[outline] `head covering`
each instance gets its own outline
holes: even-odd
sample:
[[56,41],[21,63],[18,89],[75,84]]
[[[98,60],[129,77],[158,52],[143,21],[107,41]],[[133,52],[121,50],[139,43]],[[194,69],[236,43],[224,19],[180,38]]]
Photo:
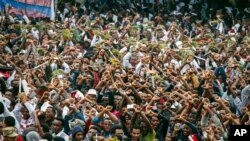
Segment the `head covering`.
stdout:
[[34,131],[29,132],[26,136],[26,140],[29,141],[37,141],[41,139],[40,135],[36,132]]
[[3,135],[5,137],[12,137],[10,138],[17,137],[18,136],[17,129],[14,127],[6,127],[2,129]]
[[87,95],[93,95],[97,96],[97,91],[94,89],[89,89],[87,93]]
[[79,126],[75,126],[72,130],[72,134],[73,138],[75,138],[75,134],[79,132],[85,133],[84,132],[83,128]]
[[85,129],[85,122],[83,120],[77,119],[71,119],[73,120],[69,121],[69,126],[70,124],[71,129],[77,127],[78,126],[84,129]]

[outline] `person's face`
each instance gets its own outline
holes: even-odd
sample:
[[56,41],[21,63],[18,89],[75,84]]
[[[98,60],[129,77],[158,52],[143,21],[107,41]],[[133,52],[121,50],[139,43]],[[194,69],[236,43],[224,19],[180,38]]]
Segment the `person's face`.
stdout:
[[126,122],[125,126],[128,130],[130,128],[131,120],[131,118],[127,115],[125,115],[125,122]]
[[91,137],[97,134],[97,130],[93,129],[90,129],[87,134],[88,134],[88,137],[91,138],[93,138]]
[[223,81],[222,76],[218,76],[218,79],[221,84]]
[[75,136],[76,141],[82,141],[84,136],[82,132],[77,132]]
[[14,86],[19,85],[19,81],[21,77],[19,76],[21,75],[17,74],[14,76],[14,80],[12,81],[14,85]]
[[186,125],[184,125],[183,130],[183,132],[184,136],[188,136],[191,132],[191,129]]
[[201,123],[197,123],[197,126],[198,130],[202,131]]
[[44,41],[47,41],[49,37],[48,35],[44,35],[43,38]]
[[140,129],[132,129],[131,136],[132,140],[139,140],[140,136],[141,136],[141,132]]
[[71,66],[73,66],[73,69],[78,70],[80,67],[80,63],[75,63]]
[[73,60],[71,55],[69,55],[63,59],[64,62],[68,64],[72,64]]
[[114,100],[115,105],[120,105],[121,101],[122,101],[122,97],[120,96],[116,96],[115,95]]
[[131,57],[130,63],[133,65],[137,64],[137,58],[135,57]]
[[[43,93],[43,99],[48,99],[49,97],[49,91],[48,93],[47,91]],[[40,77],[42,77],[41,74]]]
[[18,66],[22,69],[25,69],[26,67],[27,66],[23,63],[22,63]]
[[175,119],[172,117],[170,117],[169,122],[170,125],[174,125]]
[[87,95],[87,98],[90,100],[95,102],[97,100],[97,96],[92,94],[88,94],[90,95]]
[[194,123],[195,121],[195,115],[189,115],[188,120],[189,121]]
[[143,135],[147,134],[148,130],[147,126],[145,122],[141,122],[141,126],[140,124],[141,130]]
[[76,47],[77,49],[82,50],[83,50],[83,46],[79,44],[77,44]]
[[111,130],[111,121],[109,120],[104,120],[103,125],[104,131],[108,132],[109,131]]
[[102,101],[104,105],[108,105],[109,101],[108,97],[104,97],[103,96]]
[[147,100],[147,95],[145,94],[141,94],[141,97],[142,101],[146,102]]
[[164,109],[163,108],[163,104],[162,103],[158,103],[157,105],[157,109],[160,110]]
[[158,34],[161,39],[164,35],[163,31],[159,31]]
[[23,118],[27,120],[28,118],[29,120],[30,116],[29,112],[27,108],[23,107],[21,110],[21,112],[23,116]]
[[7,91],[5,94],[5,97],[10,100],[14,99],[14,96],[12,92]]
[[58,120],[54,120],[52,124],[52,131],[57,134],[58,133],[61,131],[62,131],[63,127],[62,123],[60,123],[62,122]]
[[84,43],[84,47],[87,48],[90,46],[90,43],[86,41]]
[[122,139],[122,137],[124,133],[122,129],[116,129],[115,132],[115,136],[119,137],[118,138],[118,139]]
[[133,102],[131,103],[135,103],[135,97],[133,96],[129,96],[129,99]]
[[83,61],[85,64],[89,64],[90,62],[88,58],[84,58]]
[[32,55],[31,54],[28,58],[29,63],[30,62],[34,60],[34,56]]
[[54,114],[52,109],[51,108],[47,108],[45,112],[46,121],[53,119],[55,115]]
[[152,119],[152,125],[154,129],[157,129],[160,123],[159,119],[157,118],[159,117],[153,116]]
[[88,73],[89,71],[89,67],[88,66],[84,66],[83,69],[85,73]]

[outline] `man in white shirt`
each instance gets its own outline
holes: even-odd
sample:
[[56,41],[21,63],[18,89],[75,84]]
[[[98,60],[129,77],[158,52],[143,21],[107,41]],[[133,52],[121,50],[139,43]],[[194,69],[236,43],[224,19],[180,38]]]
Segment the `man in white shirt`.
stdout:
[[69,136],[63,131],[63,127],[65,123],[64,119],[60,118],[55,118],[55,119],[52,124],[52,128],[53,134],[51,134],[55,137],[56,136],[61,137],[65,139],[65,141],[69,141]]

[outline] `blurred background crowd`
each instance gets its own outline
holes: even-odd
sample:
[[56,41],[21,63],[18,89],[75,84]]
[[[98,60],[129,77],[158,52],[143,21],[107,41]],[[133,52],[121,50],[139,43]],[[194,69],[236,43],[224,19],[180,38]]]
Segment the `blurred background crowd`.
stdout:
[[250,2],[246,0],[176,0],[70,0],[57,0],[55,4],[56,14],[55,19],[27,16],[25,12],[21,11],[17,14],[11,10],[11,6],[7,6],[0,19],[0,133],[0,141],[102,141],[228,141],[230,125],[250,125],[250,76],[250,37]]

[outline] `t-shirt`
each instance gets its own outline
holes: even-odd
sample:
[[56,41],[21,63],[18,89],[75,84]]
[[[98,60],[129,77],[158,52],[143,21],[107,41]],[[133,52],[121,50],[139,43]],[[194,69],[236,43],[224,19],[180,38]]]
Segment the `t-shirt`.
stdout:
[[156,135],[156,131],[155,133],[154,129],[152,133],[148,132],[150,133],[147,133],[147,135],[143,136],[141,141],[154,141]]

